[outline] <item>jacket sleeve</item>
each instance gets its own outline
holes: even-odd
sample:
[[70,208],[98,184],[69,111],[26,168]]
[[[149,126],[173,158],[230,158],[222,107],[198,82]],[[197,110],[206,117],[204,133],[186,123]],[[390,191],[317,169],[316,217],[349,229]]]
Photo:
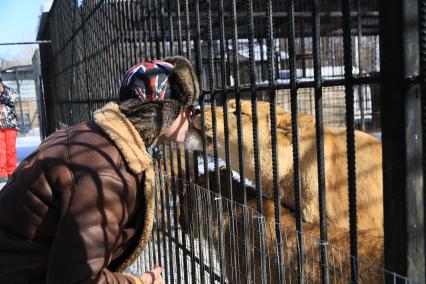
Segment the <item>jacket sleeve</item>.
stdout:
[[141,284],[142,282],[139,278],[109,271],[107,267],[112,257],[112,253],[125,221],[127,209],[124,200],[122,182],[110,177],[87,174],[87,177],[80,178],[74,185],[68,202],[68,206],[63,213],[58,225],[50,256],[47,272],[47,283],[51,284],[58,283],[101,283],[122,284],[126,283]]
[[8,88],[5,88],[3,93],[0,93],[0,103],[8,106],[13,108],[18,97],[18,95],[12,90]]

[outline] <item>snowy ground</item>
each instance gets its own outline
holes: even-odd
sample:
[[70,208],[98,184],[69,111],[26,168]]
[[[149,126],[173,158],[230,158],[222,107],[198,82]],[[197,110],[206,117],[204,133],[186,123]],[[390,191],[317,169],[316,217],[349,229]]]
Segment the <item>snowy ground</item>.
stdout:
[[[202,156],[201,154],[198,158],[198,169],[199,175],[203,175],[204,173],[204,161]],[[214,161],[214,157],[209,155],[207,158],[208,171],[214,171],[215,167]],[[232,172],[233,178],[239,181],[240,180],[240,176],[238,172],[232,170]],[[218,159],[218,167],[224,166],[226,165],[225,161],[219,158]],[[251,181],[246,178],[245,181],[246,186],[254,187],[254,185],[252,181]]]
[[41,140],[39,136],[26,136],[24,137],[19,137],[18,136],[16,145],[17,153],[17,161],[18,163],[22,161],[23,160],[37,148],[41,142]]

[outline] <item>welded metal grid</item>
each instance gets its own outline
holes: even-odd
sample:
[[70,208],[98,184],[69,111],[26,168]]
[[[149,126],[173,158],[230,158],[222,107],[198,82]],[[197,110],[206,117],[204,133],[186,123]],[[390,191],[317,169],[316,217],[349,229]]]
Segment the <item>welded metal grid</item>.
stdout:
[[[269,212],[262,216],[257,213],[255,188],[247,187],[247,205],[243,205],[243,195],[241,191],[234,191],[232,197],[228,186],[223,186],[222,196],[202,187],[207,179],[204,175],[199,176],[199,185],[173,177],[161,170],[157,172],[155,222],[151,240],[144,253],[127,271],[138,276],[155,265],[162,265],[164,277],[167,283],[260,283],[262,278],[267,283],[278,283],[278,254],[284,260],[282,266],[283,275],[282,281],[289,283],[297,282],[299,277],[297,268],[298,254],[302,255],[304,278],[305,283],[321,283],[321,249],[324,248],[327,261],[323,264],[328,268],[330,283],[351,283],[350,263],[352,258],[346,251],[331,244],[323,242],[318,238],[319,226],[306,225],[306,232],[301,234],[294,229],[294,214],[288,211],[282,212],[282,222],[279,226],[283,241],[280,253],[277,252],[275,232],[276,223],[273,214]],[[396,283],[410,283],[408,279],[379,267],[368,261],[358,259],[359,283],[382,283],[391,279]],[[372,246],[380,242],[373,236],[363,235]],[[264,240],[265,247],[261,250],[257,241],[261,235]],[[261,275],[260,256],[265,263],[265,274]],[[337,234],[348,233],[347,230],[337,230],[333,239],[340,238]],[[263,201],[265,207],[271,206],[274,201],[267,199]],[[233,186],[238,187],[239,180],[232,178]],[[244,253],[245,243],[249,245],[249,254]],[[226,175],[226,168],[220,168],[221,175]],[[172,185],[180,182],[183,187],[179,188]],[[223,257],[222,269],[219,261]],[[303,242],[303,252],[299,244]],[[347,240],[344,246],[349,247]],[[177,196],[176,200],[170,196]],[[215,174],[210,172],[211,177]]]
[[[49,30],[52,41],[52,56],[47,67],[51,82],[44,82],[53,97],[46,96],[47,113],[54,114],[56,127],[71,125],[91,118],[94,111],[108,101],[116,99],[121,77],[130,66],[142,60],[157,59],[176,54],[187,56],[195,65],[203,90],[200,98],[203,122],[205,105],[224,109],[225,137],[230,133],[227,124],[229,98],[236,100],[237,125],[241,126],[241,99],[250,99],[253,116],[251,123],[254,167],[255,217],[264,218],[264,199],[258,143],[259,135],[264,135],[263,129],[258,129],[257,112],[257,100],[270,102],[270,113],[274,216],[271,232],[275,234],[275,249],[282,252],[288,242],[282,229],[278,174],[280,166],[277,161],[276,124],[276,106],[282,106],[292,114],[291,126],[292,132],[295,204],[294,245],[299,253],[294,254],[291,263],[285,253],[277,253],[273,262],[278,282],[285,281],[287,265],[294,270],[293,280],[301,282],[309,280],[310,261],[305,260],[305,252],[310,251],[310,244],[306,242],[301,214],[300,161],[297,113],[307,113],[315,116],[317,138],[318,184],[320,196],[320,238],[325,245],[331,236],[326,224],[323,124],[346,126],[350,220],[348,252],[352,255],[344,269],[352,282],[362,281],[362,264],[357,257],[356,173],[354,138],[355,128],[375,131],[380,138],[380,85],[378,13],[377,1],[290,1],[156,0],[86,0],[78,7],[76,1],[55,0],[49,15]],[[173,282],[189,276],[182,271],[205,271],[199,274],[200,281],[223,279],[223,273],[228,265],[226,239],[222,239],[225,229],[222,218],[217,218],[219,242],[217,252],[211,231],[215,228],[209,207],[200,213],[207,214],[206,233],[207,239],[202,241],[208,250],[199,249],[193,263],[189,263],[181,258],[172,256],[174,246],[183,251],[183,257],[188,252],[178,225],[177,205],[184,184],[173,180],[158,186],[166,191],[157,196],[162,207],[154,237],[160,250],[153,252],[155,241],[151,244],[149,264],[163,258],[163,268],[174,267],[167,281]],[[235,150],[225,141],[224,164],[228,166],[224,177],[220,176],[215,111],[212,111],[213,126],[212,176],[205,179],[204,187],[211,192],[221,194],[223,188],[232,192],[230,164],[230,152],[238,152],[240,182],[239,189],[246,194],[244,165],[249,157],[242,155],[242,127],[237,128],[239,144]],[[259,229],[252,245],[246,237],[242,239],[241,254],[248,257],[243,265],[238,265],[236,256],[230,259],[232,282],[238,281],[238,274],[251,275],[247,272],[255,263],[260,283],[267,283],[271,264],[267,253],[269,236]],[[173,161],[172,155],[164,155],[160,169],[172,165],[170,173],[188,181],[192,176],[187,169],[183,175],[180,169],[189,168],[190,159]],[[321,244],[318,258],[310,258],[322,264],[314,267],[324,283],[336,276],[327,267],[329,251]],[[209,171],[209,158],[205,137],[202,154],[192,163],[201,164],[204,173]],[[250,244],[260,252],[253,263],[250,256]],[[247,207],[247,195],[240,202]],[[181,165],[175,169],[173,165],[180,161]],[[203,201],[212,203],[211,196]]]
[[[297,88],[314,87],[314,56],[312,26],[312,1],[297,1],[293,20],[296,33],[292,45],[288,39],[288,10],[280,0],[270,4],[274,25],[269,26],[265,5],[257,1],[225,1],[222,5],[216,0],[209,4],[205,1],[185,0],[174,1],[170,0],[87,0],[79,7],[76,1],[56,0],[49,15],[49,26],[53,57],[47,66],[53,78],[49,86],[55,94],[54,110],[57,120],[70,126],[91,117],[92,113],[105,102],[116,98],[122,74],[132,65],[142,60],[160,58],[174,54],[182,54],[189,57],[197,64],[201,82],[207,92],[212,87],[217,90],[228,88],[230,97],[235,97],[235,89],[250,91],[253,78],[259,91],[268,89],[268,67],[273,63],[274,89],[290,89],[290,49],[294,48],[296,66]],[[319,13],[322,17],[319,55],[324,79],[323,86],[343,86],[344,65],[343,56],[343,40],[341,26],[342,13],[339,0],[332,3],[323,3]],[[379,72],[378,28],[377,23],[377,5],[374,1],[355,4],[352,18],[358,33],[351,38],[354,49],[354,75]],[[268,48],[272,43],[273,62],[268,61]],[[329,97],[330,104],[342,106],[342,102]],[[360,76],[364,82],[378,81],[368,76]],[[270,40],[266,36],[268,26],[272,27]],[[218,103],[223,104],[223,94],[218,97]],[[338,123],[342,123],[341,114],[337,112]],[[361,95],[369,96],[366,90]],[[334,110],[329,109],[331,118]],[[210,22],[208,15],[212,9]],[[278,94],[278,104],[282,95]],[[359,14],[354,10],[361,9]]]

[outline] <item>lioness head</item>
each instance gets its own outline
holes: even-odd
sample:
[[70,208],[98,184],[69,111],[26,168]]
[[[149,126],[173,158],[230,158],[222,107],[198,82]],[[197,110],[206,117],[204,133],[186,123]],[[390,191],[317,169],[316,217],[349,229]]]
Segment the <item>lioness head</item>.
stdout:
[[[241,129],[242,137],[242,149],[246,178],[253,179],[254,175],[254,151],[253,130],[253,122],[252,105],[251,101],[241,100],[240,107],[241,111],[240,128],[238,121],[237,102],[234,100],[229,100],[227,108],[227,114],[228,135],[225,135],[224,121],[224,110],[222,106],[218,106],[214,111],[210,106],[205,106],[205,120],[204,122],[205,132],[210,152],[213,148],[213,144],[217,146],[218,154],[223,160],[225,157],[225,139],[228,139],[230,148],[231,168],[236,171],[239,171],[238,140],[238,129]],[[260,163],[263,171],[267,173],[272,173],[271,138],[271,128],[270,103],[259,101],[257,104],[257,119],[254,120],[257,122],[259,153],[260,153]],[[291,115],[285,112],[283,108],[276,106],[277,139],[280,145],[291,145]],[[312,116],[299,115],[298,118],[298,127],[314,126],[315,122]],[[202,120],[200,114],[193,120],[194,128],[198,129],[202,129]],[[216,115],[216,139],[213,139],[213,110]]]
[[[258,140],[260,145],[268,145],[272,142],[270,137],[271,131],[270,102],[257,101],[257,118]],[[254,148],[249,144],[253,145],[253,123],[252,106],[251,101],[241,100],[240,104],[241,114],[241,128],[243,136],[243,147]],[[229,140],[231,144],[238,136],[237,103],[234,99],[228,102],[227,115],[229,135]],[[278,135],[291,135],[291,115],[285,112],[283,108],[276,106],[276,122]],[[224,113],[223,107],[220,106],[215,109],[216,117],[216,133],[218,146],[222,148],[225,142]],[[210,106],[205,106],[205,128],[207,139],[213,143],[213,111]],[[312,126],[316,123],[312,116],[298,115],[298,127]],[[194,127],[200,130],[202,125],[201,114],[194,119]]]

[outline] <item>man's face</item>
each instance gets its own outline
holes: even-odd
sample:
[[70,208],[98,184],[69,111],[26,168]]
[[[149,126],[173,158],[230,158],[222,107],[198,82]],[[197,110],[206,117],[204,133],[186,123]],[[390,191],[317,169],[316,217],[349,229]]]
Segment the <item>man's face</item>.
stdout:
[[170,127],[167,128],[161,138],[161,140],[168,140],[173,142],[180,143],[184,141],[185,139],[186,134],[188,131],[190,126],[191,112],[191,111],[187,109],[183,109]]

